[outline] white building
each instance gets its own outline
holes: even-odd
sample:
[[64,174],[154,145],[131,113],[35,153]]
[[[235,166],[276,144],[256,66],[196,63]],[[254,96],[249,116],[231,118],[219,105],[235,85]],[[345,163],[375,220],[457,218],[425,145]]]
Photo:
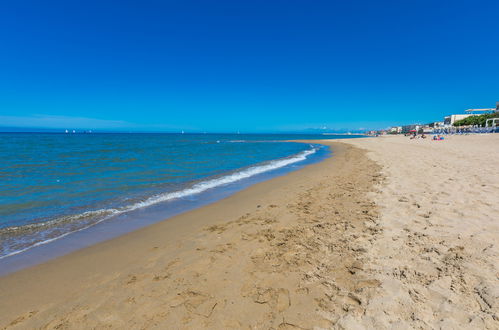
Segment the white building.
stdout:
[[452,115],[444,117],[444,125],[447,126],[452,126],[456,121],[464,119],[470,116],[472,116],[472,114],[455,114],[453,115]]
[[398,134],[402,132],[402,127],[400,126],[393,126],[388,129],[389,133],[394,134]]
[[401,133],[408,133],[415,132],[413,131],[419,132],[419,131],[422,126],[419,124],[413,124],[411,125],[406,125],[402,126]]

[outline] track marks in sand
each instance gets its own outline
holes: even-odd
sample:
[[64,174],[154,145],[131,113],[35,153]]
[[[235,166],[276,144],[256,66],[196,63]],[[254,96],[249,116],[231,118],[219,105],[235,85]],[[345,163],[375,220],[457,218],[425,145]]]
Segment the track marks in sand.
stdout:
[[[377,221],[376,207],[369,196],[372,189],[372,182],[380,182],[379,168],[371,162],[362,175],[354,171],[348,176],[329,174],[328,182],[313,182],[303,185],[303,190],[295,196],[286,196],[283,202],[256,205],[255,211],[241,216],[235,220],[223,222],[204,228],[205,234],[199,237],[198,256],[209,265],[209,274],[201,274],[194,282],[192,278],[182,286],[196,292],[209,292],[217,306],[209,316],[204,318],[202,325],[211,328],[227,323],[231,319],[239,327],[279,329],[309,329],[315,327],[330,327],[349,314],[361,315],[371,296],[375,295],[380,283],[371,274],[366,253],[381,231]],[[175,310],[176,318],[180,317],[185,327],[192,327],[202,321],[191,309]],[[358,168],[365,168],[367,158],[359,158]],[[219,291],[214,289],[220,283],[226,283]]]
[[[253,224],[257,223],[264,228],[243,233],[245,239],[257,242],[258,246],[251,255],[252,266],[245,287],[253,288],[253,294],[249,294],[247,289],[243,290],[243,297],[252,296],[255,303],[266,303],[269,311],[268,318],[273,326],[283,325],[275,323],[283,318],[288,326],[307,328],[314,326],[333,326],[344,316],[351,313],[362,314],[364,306],[379,286],[379,281],[372,277],[364,265],[366,261],[365,254],[381,229],[377,224],[377,216],[374,203],[366,196],[371,189],[369,182],[379,182],[382,178],[377,172],[378,168],[371,163],[370,170],[357,177],[338,177],[334,179],[335,185],[319,183],[299,194],[294,202],[287,204],[284,211],[276,222],[266,220],[273,219],[269,213],[238,220]],[[283,289],[289,292],[290,308],[287,312],[275,306],[277,291]],[[297,311],[305,311],[314,318],[296,319]]]
[[[385,328],[390,327],[413,328],[444,328],[499,329],[499,309],[497,304],[488,305],[486,301],[497,301],[499,289],[497,237],[498,227],[493,215],[499,212],[497,201],[499,195],[496,152],[487,159],[482,156],[498,146],[490,141],[473,141],[474,137],[464,137],[457,142],[448,140],[446,145],[425,143],[424,149],[405,139],[388,139],[355,141],[351,143],[371,150],[369,156],[383,166],[383,173],[387,173],[387,180],[375,198],[382,215],[380,221],[384,230],[370,251],[371,263],[382,285],[378,295],[369,303],[363,316],[352,320],[362,326]],[[464,149],[467,157],[462,157]]]
[[11,322],[10,323],[8,326],[12,327],[32,317],[38,313],[38,311],[31,311],[25,314],[20,316]]
[[159,242],[152,243],[147,252],[146,266],[138,264],[126,272],[95,284],[95,288],[68,302],[66,307],[47,306],[34,317],[18,324],[43,328],[68,327],[105,327],[210,329],[241,328],[272,329],[304,329],[336,327],[346,322],[350,317],[362,315],[371,298],[376,295],[380,284],[374,276],[367,253],[382,232],[378,222],[377,208],[372,199],[373,185],[382,181],[378,166],[357,149],[344,147],[344,157],[339,157],[332,168],[323,167],[320,173],[300,181],[301,189],[287,187],[254,206],[254,210],[232,219],[223,218],[193,234],[190,240],[163,245]]

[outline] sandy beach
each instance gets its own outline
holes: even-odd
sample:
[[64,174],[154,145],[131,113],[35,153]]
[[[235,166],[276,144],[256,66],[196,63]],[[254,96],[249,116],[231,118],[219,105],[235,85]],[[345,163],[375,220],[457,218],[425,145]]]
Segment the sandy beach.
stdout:
[[351,144],[368,151],[368,157],[383,167],[381,173],[386,180],[380,187],[380,191],[374,199],[380,213],[379,223],[384,230],[368,252],[373,273],[382,284],[378,295],[367,304],[364,314],[361,318],[348,317],[353,323],[384,328],[391,327],[395,328],[488,329],[499,329],[499,158],[499,134],[465,136],[446,136],[445,141],[413,140],[400,136],[375,139],[349,140]]
[[258,184],[218,202],[122,236],[0,278],[0,329],[43,328],[54,329],[107,328],[213,329],[414,328],[499,328],[499,134],[478,136],[452,136],[443,141],[415,140],[399,136],[317,142],[332,146],[333,157],[289,174]]

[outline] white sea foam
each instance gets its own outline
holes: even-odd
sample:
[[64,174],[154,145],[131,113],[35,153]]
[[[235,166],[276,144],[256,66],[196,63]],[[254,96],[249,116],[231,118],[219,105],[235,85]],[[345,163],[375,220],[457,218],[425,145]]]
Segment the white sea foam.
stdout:
[[305,151],[304,151],[292,157],[272,161],[265,164],[254,166],[232,174],[218,178],[200,182],[189,188],[179,191],[161,194],[151,197],[143,201],[130,205],[128,211],[175,199],[181,198],[201,193],[209,189],[239,181],[262,173],[281,168],[294,163],[305,160],[310,155],[315,153],[317,149],[313,148]]
[[76,215],[69,216],[46,222],[27,225],[20,227],[12,227],[3,229],[3,233],[45,227],[52,227],[58,224],[73,222],[87,218],[97,217],[101,216],[99,219],[75,230],[71,230],[65,233],[49,239],[37,242],[24,248],[0,256],[0,260],[7,257],[21,253],[34,247],[49,243],[73,233],[81,231],[110,218],[120,214],[161,203],[198,194],[214,188],[229,184],[290,165],[298,162],[306,160],[308,156],[316,153],[317,149],[311,145],[311,149],[299,153],[290,157],[271,161],[258,165],[246,168],[240,171],[224,176],[200,182],[195,184],[188,188],[182,190],[155,195],[144,200],[120,208],[102,209],[93,211],[89,211]]

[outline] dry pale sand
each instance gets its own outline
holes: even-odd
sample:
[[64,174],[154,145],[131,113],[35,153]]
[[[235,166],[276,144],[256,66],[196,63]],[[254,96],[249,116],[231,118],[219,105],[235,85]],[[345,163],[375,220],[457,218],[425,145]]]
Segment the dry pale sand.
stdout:
[[451,137],[444,141],[416,140],[400,137],[343,140],[339,143],[323,142],[334,146],[335,157],[279,178],[258,184],[216,203],[106,242],[101,243],[40,265],[0,278],[0,328],[129,328],[214,329],[237,328],[257,329],[336,328],[498,328],[499,174],[499,135]]
[[380,208],[380,223],[384,231],[369,250],[370,265],[376,277],[382,284],[378,294],[368,302],[363,317],[348,316],[351,325],[370,325],[379,328],[442,328],[499,329],[499,134],[493,135],[457,136],[446,137],[445,141],[413,140],[400,136],[375,139],[349,140],[351,144],[369,151],[368,156],[383,167],[382,174],[386,179],[374,200]]

